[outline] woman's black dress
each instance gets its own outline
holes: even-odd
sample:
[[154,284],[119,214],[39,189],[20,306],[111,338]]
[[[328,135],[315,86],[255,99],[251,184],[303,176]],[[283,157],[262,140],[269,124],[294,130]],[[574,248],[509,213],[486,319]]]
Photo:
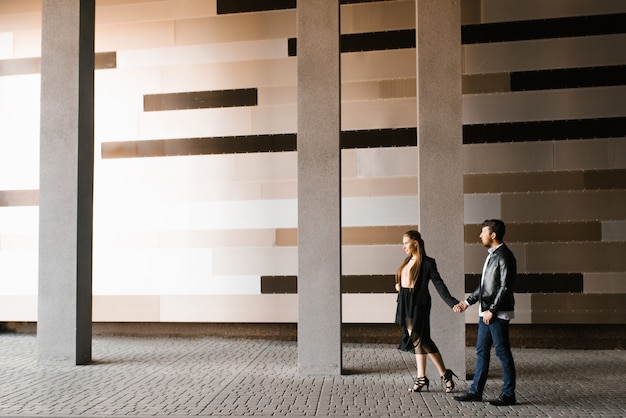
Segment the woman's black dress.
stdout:
[[[447,287],[439,275],[435,260],[427,256],[423,256],[418,279],[413,289],[401,288],[397,300],[397,307],[395,323],[402,327],[402,336],[398,349],[418,354],[426,354],[440,352],[430,336],[430,321],[431,299],[428,287],[429,281],[433,283],[442,299],[451,308],[460,301],[452,297]],[[409,327],[413,331],[409,334]]]

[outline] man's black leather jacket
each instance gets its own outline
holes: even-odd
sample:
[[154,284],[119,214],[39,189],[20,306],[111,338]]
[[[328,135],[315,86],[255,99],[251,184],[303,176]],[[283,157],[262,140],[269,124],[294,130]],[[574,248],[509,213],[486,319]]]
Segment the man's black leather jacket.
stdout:
[[514,311],[514,283],[516,275],[516,260],[513,254],[505,244],[501,244],[490,256],[484,271],[482,282],[474,292],[467,298],[467,302],[472,305],[480,300],[480,310],[485,311],[489,310],[495,314],[500,311]]

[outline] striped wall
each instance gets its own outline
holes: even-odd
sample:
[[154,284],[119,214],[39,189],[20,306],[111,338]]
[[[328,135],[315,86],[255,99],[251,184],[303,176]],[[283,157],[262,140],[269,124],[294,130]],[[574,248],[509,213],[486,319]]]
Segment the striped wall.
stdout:
[[[296,75],[297,49],[295,0],[98,0],[96,24],[96,78],[94,224],[94,321],[131,322],[297,322],[297,188]],[[506,238],[519,259],[518,323],[624,323],[626,294],[626,164],[625,37],[626,3],[606,0],[516,1],[503,0],[462,1],[464,190],[466,291],[473,289],[486,252],[476,241],[482,219],[501,216],[510,227]],[[343,321],[388,324],[394,316],[393,272],[403,256],[399,243],[404,230],[417,227],[415,4],[413,0],[341,1],[342,65]],[[37,276],[39,92],[41,3],[33,0],[1,0],[0,5],[0,320],[36,321]],[[468,311],[466,322],[476,322],[476,312]],[[446,257],[429,247],[431,256]]]

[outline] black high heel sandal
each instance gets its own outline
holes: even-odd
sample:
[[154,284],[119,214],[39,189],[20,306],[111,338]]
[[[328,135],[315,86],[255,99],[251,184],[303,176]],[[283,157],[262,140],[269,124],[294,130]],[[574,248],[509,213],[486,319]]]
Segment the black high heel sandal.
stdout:
[[445,390],[445,393],[450,393],[454,390],[455,386],[455,383],[452,377],[453,376],[458,378],[458,376],[453,372],[449,369],[447,369],[444,374],[445,375],[441,376],[442,384]]
[[421,390],[425,387],[426,387],[426,391],[429,391],[429,386],[430,382],[428,378],[426,377],[417,377],[414,382],[414,386],[411,388],[409,388],[409,392],[421,392]]

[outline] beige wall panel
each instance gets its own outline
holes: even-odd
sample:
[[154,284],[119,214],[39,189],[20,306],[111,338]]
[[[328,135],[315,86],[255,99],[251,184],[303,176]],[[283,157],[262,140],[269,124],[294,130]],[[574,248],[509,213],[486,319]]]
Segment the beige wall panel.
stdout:
[[[523,294],[517,293],[514,295],[515,299],[515,318],[510,322],[513,324],[528,324],[532,323],[532,299],[531,294]],[[468,324],[478,324],[479,318],[479,303],[476,303],[468,308],[465,312],[465,322]],[[468,297],[471,294],[467,293],[464,297]]]
[[390,196],[417,195],[418,189],[417,177],[393,177],[395,178],[369,179],[344,179],[342,182],[342,196],[347,197],[376,196]]
[[148,94],[163,93],[161,68],[127,68],[123,69],[117,68],[116,69],[97,71],[95,73],[95,83],[94,90],[96,106],[105,101],[116,101],[118,106],[127,105],[123,102],[131,101],[133,105],[139,111],[143,111],[143,95]]
[[[342,275],[362,275],[385,274],[394,274],[397,268],[406,257],[400,245],[392,245],[352,246],[344,245],[342,248]],[[402,238],[401,233],[398,237],[398,242],[401,242]]]
[[371,32],[378,32],[403,29],[415,29],[415,0],[402,0],[400,1],[390,1],[366,3],[342,6],[340,16],[341,34]]
[[282,228],[275,231],[275,241],[276,239],[275,246],[298,246],[298,232],[297,228]]
[[[397,296],[395,292],[390,294],[342,294],[342,323],[394,323],[397,303]],[[398,326],[398,342],[400,338],[400,329]]]
[[463,146],[463,172],[467,174],[482,173],[527,172],[549,171],[554,169],[553,143],[549,142],[526,142],[524,143],[473,144]]
[[464,195],[464,223],[481,223],[486,219],[494,218],[498,219],[502,218],[501,199],[501,194],[473,194],[471,195]]
[[532,298],[533,314],[532,322],[554,324],[564,323],[583,324],[626,324],[626,294],[595,294],[591,295],[577,294],[534,294]]
[[357,176],[361,178],[366,177],[392,177],[417,176],[417,147],[390,147],[386,148],[379,148],[361,149],[357,150]]
[[0,322],[9,321],[24,321],[33,322],[37,321],[38,305],[38,300],[37,295],[0,295]]
[[261,184],[261,199],[297,199],[297,181],[285,181],[265,182]]
[[343,179],[351,178],[357,176],[357,149],[345,149],[341,151],[341,174]]
[[296,20],[296,9],[258,13],[242,13],[203,18],[180,20],[176,21],[176,45],[185,45],[256,40],[282,38],[287,42],[287,38],[295,38],[297,29]]
[[298,306],[298,294],[272,294],[270,295],[233,295],[161,296],[161,321],[166,322],[237,322],[246,323],[297,322]]
[[415,127],[417,124],[417,106],[415,97],[406,99],[393,99],[359,102],[352,102],[342,103],[341,110],[341,130],[354,130],[375,129],[392,128]]
[[117,68],[174,66],[179,65],[194,65],[207,63],[252,61],[284,58],[288,56],[287,43],[283,39],[208,44],[159,48],[154,48],[117,52]]
[[492,74],[476,74],[463,76],[462,81],[462,91],[463,95],[474,94],[504,92],[511,92],[510,81],[511,77],[509,73],[494,73]]
[[38,7],[29,7],[30,10],[18,11],[16,7],[14,10],[6,10],[0,9],[0,28],[2,28],[2,32],[15,32],[36,30],[41,28],[42,15],[41,2],[40,0]]
[[141,295],[125,296],[94,295],[93,300],[93,322],[160,322],[160,296],[139,296]]
[[218,248],[213,251],[213,274],[218,275],[245,275],[249,274],[264,275],[297,275],[297,248],[289,247],[261,248],[242,247],[240,248]]
[[386,196],[384,197],[366,197],[342,198],[342,225],[351,227],[372,226],[407,225],[417,225],[419,216],[417,197],[413,196]]
[[626,65],[626,49],[622,47],[626,42],[626,34],[586,37],[588,38],[579,37],[539,40],[467,45],[463,46],[464,62],[464,74],[498,73],[513,71],[536,70],[559,68],[618,65]]
[[190,66],[184,66],[165,67],[161,69],[162,77],[162,91],[197,91],[257,87],[274,87],[295,86],[297,82],[296,58],[290,58],[245,62],[206,64]]
[[238,154],[234,156],[235,172],[233,173],[238,181],[274,181],[297,180],[297,152],[278,152],[280,153],[242,154]]
[[9,14],[35,13],[37,12],[41,13],[42,7],[41,0],[3,0],[0,4],[0,15]]
[[249,135],[254,133],[252,127],[254,109],[250,107],[234,107],[232,108],[198,109],[187,110],[152,112],[145,112],[140,115],[140,136],[138,140],[193,138],[217,136],[226,136]]
[[41,30],[30,30],[28,31],[20,31],[13,34],[14,43],[13,50],[13,54],[12,58],[20,58],[41,57],[41,38],[42,34]]
[[626,242],[619,243],[559,243],[527,244],[528,269],[531,272],[619,272],[626,271]]
[[380,95],[380,82],[376,80],[371,81],[345,82],[341,84],[341,97],[342,103],[353,101],[365,101],[378,99]]
[[258,106],[264,107],[268,106],[287,105],[292,105],[297,103],[297,90],[295,85],[293,86],[263,87],[258,88]]
[[383,99],[388,98],[393,98],[416,97],[416,78],[407,78],[409,79],[387,80],[383,80],[379,82],[379,97]]
[[541,0],[526,0],[522,2],[518,0],[482,0],[482,6],[483,23],[543,19],[573,16],[581,16],[599,14],[621,13],[626,12],[626,3],[620,0],[553,0],[549,1]]
[[565,89],[540,91],[467,95],[463,95],[463,124],[470,124],[502,122],[513,122],[547,120],[600,118],[605,117],[618,117],[626,114],[626,87],[603,87],[601,88]]
[[502,207],[502,218],[517,222],[548,221],[612,220],[626,218],[626,191],[615,190],[617,191],[586,191],[552,192],[506,193],[502,195],[501,203]]
[[97,0],[96,19],[96,24],[100,25],[117,24],[122,23],[135,24],[145,22],[198,18],[212,16],[216,16],[216,0],[190,0],[150,1],[136,2],[138,1],[117,2],[113,2],[105,0]]
[[607,169],[622,168],[626,168],[626,150],[625,141],[621,138],[613,139],[574,140],[568,141],[554,141],[554,160],[555,170]]
[[584,273],[583,280],[583,288],[585,294],[597,293],[608,294],[626,294],[626,272],[620,272],[618,273]]
[[373,80],[394,79],[399,78],[403,79],[415,77],[416,71],[416,60],[415,49],[394,49],[396,50],[372,51],[347,53],[341,54],[341,82],[366,81]]
[[297,132],[297,103],[279,106],[251,107],[252,124],[251,129],[251,134],[272,134],[293,133]]
[[[478,235],[481,230],[476,230],[476,244],[464,244],[464,270],[466,274],[481,274],[484,262],[488,253],[486,248],[479,242]],[[527,265],[526,244],[511,244],[507,243],[508,246],[514,254],[517,264],[517,273],[524,273],[528,272]],[[503,219],[506,223],[507,219]]]
[[418,230],[418,225],[402,225],[400,226],[366,227],[342,228],[342,245],[354,246],[359,245],[363,246],[368,245],[382,245],[401,246],[402,238],[403,234],[409,230]]
[[107,25],[103,26],[96,26],[95,48],[95,52],[120,51],[125,50],[168,47],[174,46],[177,38],[175,30],[175,21],[167,21],[149,22],[137,24]]
[[626,242],[626,220],[620,220],[618,221],[608,221],[602,222],[602,241],[617,241]]

